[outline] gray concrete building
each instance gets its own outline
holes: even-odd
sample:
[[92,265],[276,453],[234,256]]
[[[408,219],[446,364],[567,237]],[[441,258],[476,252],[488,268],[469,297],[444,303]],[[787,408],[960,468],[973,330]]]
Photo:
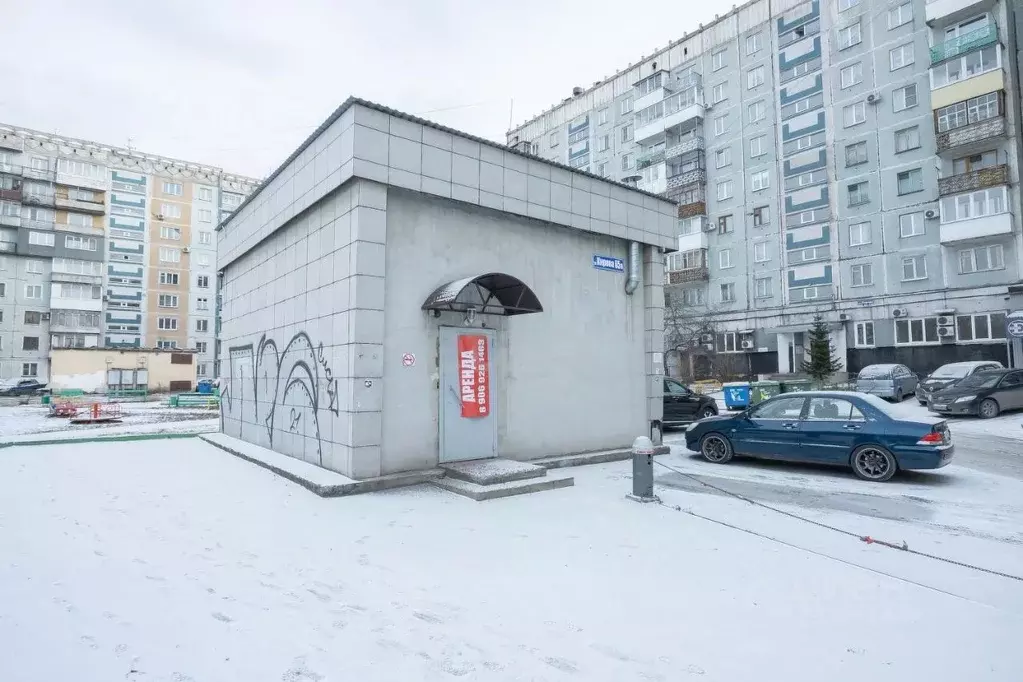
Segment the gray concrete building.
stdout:
[[662,198],[360,100],[349,99],[260,186],[218,230],[222,306],[221,357],[223,433],[358,479],[436,467],[439,463],[497,457],[526,460],[552,455],[625,447],[660,421],[662,408],[663,286],[662,250],[675,243],[675,205]]
[[1016,308],[1008,297],[1021,278],[1023,236],[1018,178],[1021,154],[1018,26],[1023,9],[1009,0],[754,0],[587,89],[575,88],[572,97],[507,133],[509,144],[665,195],[678,203],[677,243],[666,257],[666,314],[704,321],[698,341],[718,353],[733,353],[751,373],[792,372],[803,358],[804,333],[815,313],[822,313],[833,327],[833,341],[851,372],[873,362],[898,361],[922,372],[956,359],[994,358],[1023,365],[1023,348],[1007,343],[1006,316]]

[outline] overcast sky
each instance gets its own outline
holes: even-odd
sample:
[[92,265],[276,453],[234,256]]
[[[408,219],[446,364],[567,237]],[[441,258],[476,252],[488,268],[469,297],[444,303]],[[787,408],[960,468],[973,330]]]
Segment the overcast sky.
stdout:
[[732,0],[649,0],[645,2],[542,0],[386,0],[382,2],[335,0],[38,0],[17,2],[3,3],[5,86],[0,94],[0,122],[124,146],[130,137],[138,150],[220,166],[229,171],[261,177],[274,168],[346,97],[353,94],[503,143],[513,98],[516,125],[570,94],[573,85],[588,86],[732,8]]

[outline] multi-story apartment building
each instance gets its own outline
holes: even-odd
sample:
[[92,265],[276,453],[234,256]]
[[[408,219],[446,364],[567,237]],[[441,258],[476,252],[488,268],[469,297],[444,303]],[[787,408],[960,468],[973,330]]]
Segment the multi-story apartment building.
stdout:
[[0,124],[0,379],[31,377],[47,380],[49,349],[73,347],[125,347],[190,348],[198,350],[197,372],[200,377],[214,375],[217,285],[214,229],[258,183],[256,179],[224,173],[221,169]]
[[1007,361],[1007,298],[1020,278],[1023,255],[1019,177],[1021,152],[1018,30],[1023,30],[1023,7],[1009,0],[754,0],[589,89],[575,88],[572,97],[508,133],[508,141],[541,156],[668,195],[679,203],[678,248],[666,255],[667,313],[707,320],[698,340],[719,352],[745,354],[754,373],[796,370],[803,356],[804,333],[814,313],[822,313],[833,328],[833,341],[851,371],[876,361],[900,361],[921,369],[956,359],[991,357]]

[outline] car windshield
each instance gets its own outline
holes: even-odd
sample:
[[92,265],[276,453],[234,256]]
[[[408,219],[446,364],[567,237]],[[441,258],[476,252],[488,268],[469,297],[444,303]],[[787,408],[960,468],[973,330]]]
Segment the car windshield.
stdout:
[[859,374],[859,378],[871,379],[884,378],[890,378],[895,365],[872,365],[864,368]]
[[957,388],[978,389],[985,389],[994,387],[998,382],[1003,374],[997,373],[980,372],[964,379],[956,385]]
[[957,364],[950,364],[940,367],[931,374],[932,377],[937,378],[960,378],[965,377],[969,374],[971,367]]

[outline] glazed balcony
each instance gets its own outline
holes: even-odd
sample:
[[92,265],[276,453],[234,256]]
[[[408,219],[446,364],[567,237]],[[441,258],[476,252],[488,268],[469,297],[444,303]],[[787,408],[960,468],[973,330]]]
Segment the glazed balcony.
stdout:
[[1002,165],[991,167],[938,179],[939,196],[945,196],[964,193],[1008,184],[1008,165]]
[[692,184],[704,184],[706,181],[706,171],[701,168],[697,168],[670,176],[667,181],[667,192],[671,197],[671,190],[685,187]]
[[930,25],[946,25],[970,18],[991,9],[996,4],[996,0],[927,0],[925,10],[925,22]]
[[931,65],[936,65],[951,59],[957,58],[997,42],[998,38],[998,29],[996,24],[990,23],[988,25],[935,45],[930,49]]
[[17,251],[17,246],[16,242],[8,241],[0,241],[0,253],[15,254]]
[[23,194],[20,183],[16,183],[12,188],[8,189],[0,188],[0,200],[18,202],[22,202]]
[[971,145],[993,139],[1006,137],[1007,127],[1004,113],[994,117],[937,133],[936,138],[936,145],[938,153],[954,149],[958,151],[962,147]]
[[699,129],[691,134],[686,136],[680,141],[667,147],[664,152],[664,159],[668,160],[679,157],[685,154],[696,151],[702,151],[704,148],[703,131]]

